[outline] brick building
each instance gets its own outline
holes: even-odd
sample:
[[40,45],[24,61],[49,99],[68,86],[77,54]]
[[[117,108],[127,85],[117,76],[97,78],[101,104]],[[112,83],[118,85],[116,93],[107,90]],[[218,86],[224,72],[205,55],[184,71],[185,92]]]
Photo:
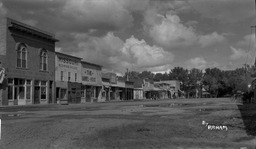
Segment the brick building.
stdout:
[[55,89],[55,75],[54,77],[55,70],[54,60],[55,46],[55,42],[59,41],[55,38],[54,34],[49,33],[33,27],[14,20],[9,18],[7,18],[0,21],[0,66],[5,71],[4,78],[0,85],[0,105],[19,105],[40,104],[55,103],[54,97]]

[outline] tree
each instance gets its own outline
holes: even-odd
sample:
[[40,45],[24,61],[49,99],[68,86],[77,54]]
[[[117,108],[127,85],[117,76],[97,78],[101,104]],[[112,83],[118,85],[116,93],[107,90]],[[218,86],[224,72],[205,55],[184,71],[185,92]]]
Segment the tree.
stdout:
[[194,96],[198,97],[199,95],[199,90],[201,93],[201,84],[203,77],[203,72],[201,70],[194,68],[190,70],[188,76],[189,80],[188,78],[188,88],[189,96]]
[[222,71],[220,69],[216,68],[207,68],[206,70],[205,68],[205,73],[203,79],[203,84],[206,90],[213,95],[215,96],[213,97],[217,97],[219,92],[219,89],[222,88],[223,83],[222,80]]

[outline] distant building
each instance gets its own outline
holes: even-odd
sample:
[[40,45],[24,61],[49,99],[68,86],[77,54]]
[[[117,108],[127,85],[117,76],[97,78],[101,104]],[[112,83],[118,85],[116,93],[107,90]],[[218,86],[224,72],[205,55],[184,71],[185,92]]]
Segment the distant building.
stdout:
[[130,81],[134,82],[134,90],[133,94],[134,92],[133,98],[136,99],[144,99],[144,94],[143,89],[144,83],[143,79],[133,79]]
[[143,89],[146,99],[165,99],[169,98],[169,99],[173,98],[177,98],[181,96],[178,94],[182,92],[180,89],[180,82],[176,80],[157,81],[153,82],[155,81],[148,80],[144,80],[144,84]]
[[102,66],[95,64],[83,61],[82,62],[82,75],[81,73],[82,81],[82,87],[81,91],[82,95],[82,103],[88,102],[92,102],[103,101],[102,98],[102,84],[103,86],[102,79]]
[[58,52],[56,52],[55,61],[55,71],[56,91],[56,95],[57,103],[65,104],[72,103],[81,103],[81,58]]
[[55,51],[55,42],[59,41],[55,38],[54,34],[46,32],[28,25],[22,23],[9,18],[5,18],[7,19],[0,20],[0,64],[1,70],[0,101],[0,105],[19,105],[42,104],[55,103],[55,87],[54,83],[55,79],[54,72],[55,74],[55,63],[54,59]]

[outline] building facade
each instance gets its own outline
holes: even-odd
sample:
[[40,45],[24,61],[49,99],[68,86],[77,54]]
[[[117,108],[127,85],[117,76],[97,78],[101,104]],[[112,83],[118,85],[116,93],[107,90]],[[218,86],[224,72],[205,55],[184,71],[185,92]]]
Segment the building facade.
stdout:
[[56,52],[55,59],[55,71],[56,91],[56,97],[57,103],[63,104],[74,103],[81,103],[81,58],[76,57],[62,53]]
[[82,80],[82,85],[81,89],[82,103],[89,102],[95,102],[102,101],[102,66],[95,64],[94,64],[87,62],[83,61],[81,62],[82,66],[81,74]]
[[2,69],[4,74],[0,86],[0,105],[21,105],[40,104],[55,103],[55,78],[54,74],[55,70],[55,63],[54,59],[55,47],[55,42],[59,41],[56,40],[54,34],[49,33],[17,21],[9,18],[7,18],[0,21],[0,65]]

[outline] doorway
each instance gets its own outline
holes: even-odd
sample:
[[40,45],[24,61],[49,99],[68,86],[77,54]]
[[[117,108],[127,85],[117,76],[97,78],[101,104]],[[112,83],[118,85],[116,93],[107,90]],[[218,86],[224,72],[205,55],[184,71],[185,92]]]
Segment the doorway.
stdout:
[[35,86],[34,89],[34,104],[40,104],[40,87],[39,86]]

